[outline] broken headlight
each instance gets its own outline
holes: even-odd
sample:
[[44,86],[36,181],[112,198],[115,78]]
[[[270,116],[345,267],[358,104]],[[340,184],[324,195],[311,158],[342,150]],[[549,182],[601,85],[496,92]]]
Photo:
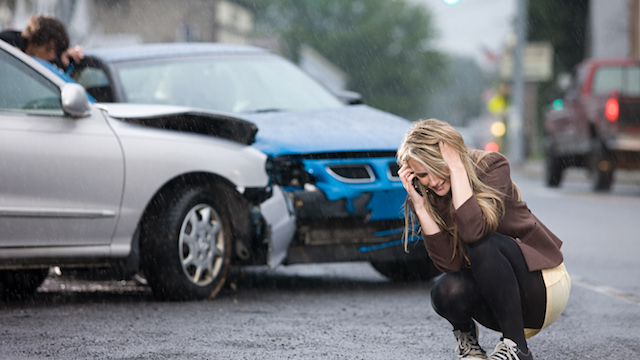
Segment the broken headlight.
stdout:
[[305,184],[311,184],[315,183],[315,178],[310,174],[304,170],[304,163],[288,157],[280,157],[278,158],[270,158],[267,162],[267,171],[270,175],[273,183],[285,187],[301,187]]

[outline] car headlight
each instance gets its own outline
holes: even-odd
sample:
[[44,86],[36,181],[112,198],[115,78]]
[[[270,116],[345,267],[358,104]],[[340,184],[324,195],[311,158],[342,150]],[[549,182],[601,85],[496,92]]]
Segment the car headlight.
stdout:
[[270,175],[273,183],[285,187],[302,187],[306,184],[315,184],[315,178],[310,174],[304,170],[304,163],[288,157],[280,157],[278,158],[270,158],[267,162],[267,171]]

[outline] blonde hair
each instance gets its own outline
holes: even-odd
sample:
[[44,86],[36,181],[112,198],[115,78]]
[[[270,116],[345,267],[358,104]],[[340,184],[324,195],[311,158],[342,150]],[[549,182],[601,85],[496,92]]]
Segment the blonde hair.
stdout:
[[[489,153],[479,150],[471,150],[465,145],[462,135],[448,123],[436,119],[420,120],[407,132],[397,153],[398,162],[400,166],[408,164],[409,159],[413,159],[426,168],[429,173],[444,179],[450,179],[447,165],[443,159],[438,145],[440,141],[447,143],[459,153],[463,164],[466,170],[473,193],[480,207],[484,219],[488,224],[491,231],[495,231],[504,214],[503,193],[481,181],[478,176],[478,171],[482,171],[478,166]],[[460,244],[457,224],[451,220],[449,226],[436,209],[435,200],[436,195],[427,191],[422,184],[417,183],[424,196],[425,208],[433,220],[446,232],[453,236],[453,261],[459,249],[464,249]],[[408,196],[405,205],[405,221],[404,242],[405,252],[408,252],[409,233],[411,229],[415,236],[415,220],[408,210]],[[518,201],[520,199],[520,191],[513,183]],[[452,200],[449,195],[447,205],[450,209]],[[462,254],[468,262],[466,252]]]

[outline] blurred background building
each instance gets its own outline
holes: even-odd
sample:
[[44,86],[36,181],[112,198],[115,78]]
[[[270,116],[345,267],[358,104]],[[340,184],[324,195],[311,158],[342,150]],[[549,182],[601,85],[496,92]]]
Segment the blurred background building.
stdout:
[[248,44],[253,28],[253,15],[248,9],[237,2],[225,0],[193,0],[185,1],[163,0],[0,0],[0,28],[23,29],[31,14],[46,14],[56,16],[67,26],[72,43],[82,44],[86,47],[115,46],[143,43],[185,41],[214,41],[227,43]]

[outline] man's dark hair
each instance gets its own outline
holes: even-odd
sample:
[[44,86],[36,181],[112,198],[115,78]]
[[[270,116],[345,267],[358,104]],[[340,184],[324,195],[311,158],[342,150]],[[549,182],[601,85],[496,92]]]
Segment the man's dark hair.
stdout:
[[56,52],[59,56],[63,52],[68,49],[70,41],[69,42],[69,37],[64,25],[58,20],[56,18],[44,15],[31,16],[27,25],[22,33],[22,37],[24,38],[30,43],[37,46],[48,43],[52,40],[54,40],[56,48]]

